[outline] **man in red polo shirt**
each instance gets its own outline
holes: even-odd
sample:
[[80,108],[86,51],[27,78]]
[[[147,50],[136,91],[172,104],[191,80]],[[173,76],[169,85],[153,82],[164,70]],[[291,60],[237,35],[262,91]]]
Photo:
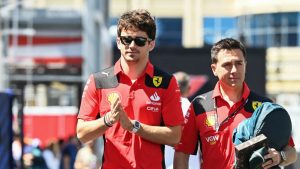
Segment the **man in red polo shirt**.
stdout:
[[135,10],[124,13],[120,18],[118,24],[118,30],[117,45],[121,55],[120,59],[112,67],[90,75],[83,92],[80,110],[78,115],[77,134],[78,138],[84,143],[97,138],[102,135],[104,139],[104,153],[102,169],[143,169],[147,168],[156,169],[160,169],[164,168],[164,156],[163,151],[164,145],[174,145],[179,143],[181,135],[181,126],[183,122],[183,118],[180,100],[180,91],[174,77],[152,65],[149,60],[149,52],[153,50],[155,43],[156,25],[154,19],[147,10]]
[[[270,102],[271,100],[256,94],[250,90],[244,81],[246,69],[246,52],[245,48],[239,41],[229,38],[218,41],[212,48],[211,52],[212,62],[211,67],[214,74],[219,80],[214,89],[214,90],[197,97],[193,100],[186,116],[181,140],[176,149],[174,157],[174,169],[187,169],[189,154],[193,154],[197,153],[198,141],[201,145],[202,160],[201,169],[230,169],[234,168],[235,154],[234,144],[232,139],[233,131],[241,121],[250,117],[256,108],[263,102]],[[263,158],[267,159],[271,159],[261,165],[265,169],[280,165],[284,166],[292,163],[296,161],[296,150],[295,150],[293,141],[290,137],[290,143],[282,150],[276,150],[270,147],[268,154]]]

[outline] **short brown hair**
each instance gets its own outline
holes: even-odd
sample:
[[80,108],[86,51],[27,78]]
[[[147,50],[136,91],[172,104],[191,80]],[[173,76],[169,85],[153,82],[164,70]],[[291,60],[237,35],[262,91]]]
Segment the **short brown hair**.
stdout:
[[219,52],[223,49],[231,50],[236,49],[240,49],[242,52],[244,56],[245,61],[246,59],[246,50],[243,44],[239,41],[232,38],[227,38],[223,39],[214,44],[211,50],[211,57],[212,63],[217,63],[218,59],[217,56]]
[[146,33],[151,40],[155,40],[156,32],[156,25],[155,20],[147,10],[143,9],[136,9],[138,10],[133,10],[123,13],[118,22],[118,24],[117,33],[119,38],[121,36],[121,32],[124,28],[124,30],[135,29],[146,32]]

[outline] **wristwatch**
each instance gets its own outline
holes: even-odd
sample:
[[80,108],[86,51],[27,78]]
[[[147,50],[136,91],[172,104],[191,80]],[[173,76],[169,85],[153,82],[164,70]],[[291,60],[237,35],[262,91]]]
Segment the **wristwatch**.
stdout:
[[281,158],[281,162],[283,162],[287,160],[287,159],[286,155],[284,151],[280,151]]
[[135,120],[133,124],[133,127],[131,132],[134,133],[135,133],[140,129],[141,125],[139,121]]

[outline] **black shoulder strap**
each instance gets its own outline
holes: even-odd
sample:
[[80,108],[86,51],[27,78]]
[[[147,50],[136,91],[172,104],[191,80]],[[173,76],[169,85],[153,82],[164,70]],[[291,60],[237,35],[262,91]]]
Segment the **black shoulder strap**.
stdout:
[[108,68],[103,70],[99,72],[93,73],[96,86],[97,89],[102,89],[113,88],[117,87],[119,83],[118,78],[114,73],[114,67],[110,67]]
[[215,108],[215,99],[212,98],[212,95],[213,91],[209,91],[209,92],[203,94],[195,97],[192,102],[195,112],[196,116],[197,115],[214,110]]

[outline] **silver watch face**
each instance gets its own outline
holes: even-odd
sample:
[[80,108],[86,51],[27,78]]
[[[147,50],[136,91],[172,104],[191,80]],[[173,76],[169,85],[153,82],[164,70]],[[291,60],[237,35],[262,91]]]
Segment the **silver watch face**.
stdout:
[[286,152],[282,151],[280,153],[283,160],[284,161],[286,161],[287,158],[285,153]]
[[139,121],[134,121],[133,127],[131,132],[134,133],[135,133],[140,129],[140,125],[141,126]]
[[139,121],[135,121],[134,126],[134,128],[139,129],[140,127],[140,122]]

